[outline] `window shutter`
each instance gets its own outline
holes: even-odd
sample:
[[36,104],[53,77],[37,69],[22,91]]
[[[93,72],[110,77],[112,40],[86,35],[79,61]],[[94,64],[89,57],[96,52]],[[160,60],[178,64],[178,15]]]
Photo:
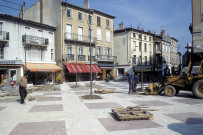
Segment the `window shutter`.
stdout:
[[114,55],[112,53],[112,48],[110,48],[110,56]]

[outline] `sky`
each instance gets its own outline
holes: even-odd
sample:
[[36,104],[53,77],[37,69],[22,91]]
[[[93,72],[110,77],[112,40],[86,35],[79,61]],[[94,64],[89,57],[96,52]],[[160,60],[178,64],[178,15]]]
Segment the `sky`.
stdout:
[[[114,23],[117,30],[119,25],[123,20],[125,29],[128,27],[137,28],[138,25],[146,31],[149,30],[153,31],[157,34],[160,34],[161,29],[164,29],[166,34],[168,34],[178,40],[178,51],[183,55],[186,50],[185,48],[187,44],[192,41],[192,36],[188,28],[192,21],[192,17],[191,0],[89,0],[90,8],[95,9],[108,14],[115,16]],[[20,6],[24,1],[27,9],[31,5],[40,0],[0,0],[0,13],[13,15],[14,16],[18,16],[19,10],[10,9],[2,6],[1,5],[12,7],[20,10]],[[74,5],[82,7],[84,0],[63,0]],[[20,4],[18,5],[13,4],[4,1],[8,1]]]

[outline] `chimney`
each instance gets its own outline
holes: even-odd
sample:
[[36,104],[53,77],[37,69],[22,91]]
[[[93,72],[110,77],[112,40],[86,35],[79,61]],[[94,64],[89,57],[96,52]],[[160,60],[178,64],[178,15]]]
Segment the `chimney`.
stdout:
[[151,30],[148,30],[148,33],[151,33]]
[[123,30],[124,28],[124,23],[122,21],[119,25],[119,30]]
[[40,0],[40,23],[43,23],[43,0]]
[[85,9],[89,9],[89,1],[88,0],[84,0],[83,8]]
[[161,30],[161,36],[164,36],[165,34],[165,30]]
[[25,10],[25,3],[24,1],[22,6],[21,4],[21,11],[19,15],[19,17],[23,19]]

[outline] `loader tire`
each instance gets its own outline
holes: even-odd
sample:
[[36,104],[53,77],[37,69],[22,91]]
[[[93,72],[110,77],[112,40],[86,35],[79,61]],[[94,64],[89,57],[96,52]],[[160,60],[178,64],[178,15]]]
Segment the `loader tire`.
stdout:
[[164,89],[165,96],[167,96],[171,97],[175,95],[176,93],[176,88],[175,87],[171,85],[167,85]]
[[193,86],[193,93],[196,97],[197,98],[203,99],[203,79],[196,81]]

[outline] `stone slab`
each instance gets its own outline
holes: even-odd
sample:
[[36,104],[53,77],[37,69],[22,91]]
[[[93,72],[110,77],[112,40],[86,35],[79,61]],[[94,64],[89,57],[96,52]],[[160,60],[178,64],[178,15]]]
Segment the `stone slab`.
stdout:
[[46,101],[62,101],[62,97],[37,97],[37,99],[36,97],[37,101],[41,102]]
[[65,121],[49,121],[45,122],[30,122],[20,123],[13,129],[9,135],[67,135],[66,132]]
[[88,108],[89,109],[106,109],[116,107],[124,107],[114,102],[107,102],[105,103],[85,103],[85,104]]
[[203,104],[203,100],[201,99],[193,99],[189,98],[186,98],[182,99],[174,99],[174,101],[178,101],[177,102],[191,105],[198,104]]
[[59,105],[37,105],[32,107],[29,112],[43,112],[58,111],[63,111],[63,105],[61,104],[57,104]]
[[135,105],[140,105],[153,106],[161,106],[172,105],[172,104],[161,101],[157,100],[151,100],[147,101],[132,101],[130,102],[137,104]]
[[4,110],[6,107],[0,107],[0,111]]

